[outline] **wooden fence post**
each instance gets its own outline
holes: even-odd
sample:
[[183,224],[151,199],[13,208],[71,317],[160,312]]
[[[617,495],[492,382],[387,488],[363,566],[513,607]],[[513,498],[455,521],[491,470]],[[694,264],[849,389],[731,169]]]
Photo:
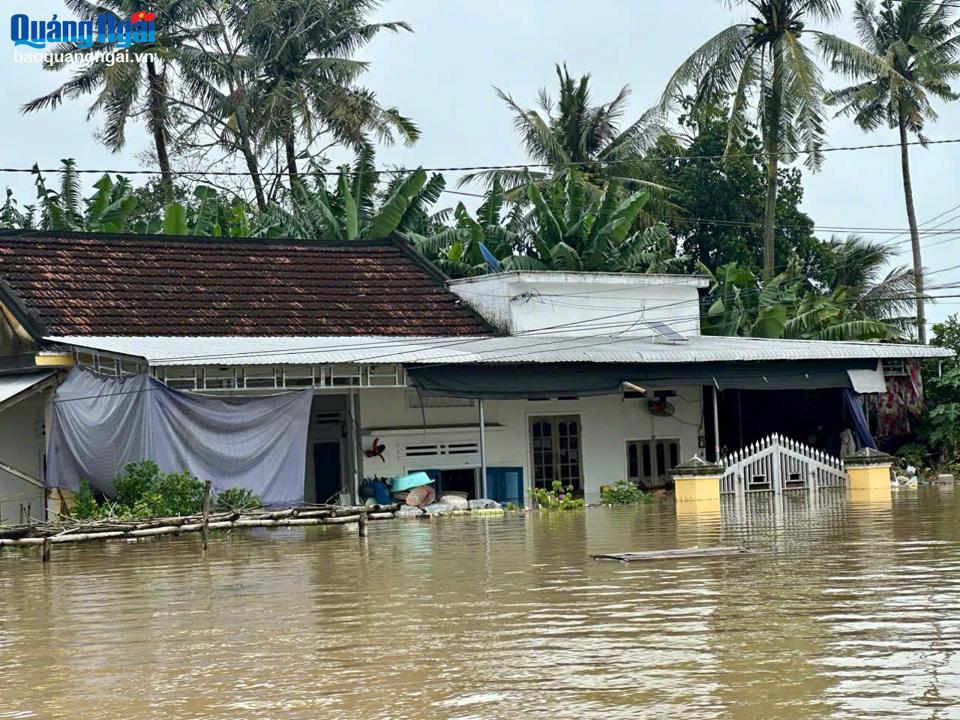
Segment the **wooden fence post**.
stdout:
[[211,484],[211,480],[204,480],[203,512],[201,535],[202,550],[206,553],[208,546],[209,524],[210,514]]
[[45,537],[43,541],[41,558],[43,563],[46,563],[50,561],[51,546],[51,542],[50,537]]
[[358,532],[360,537],[366,537],[368,533],[368,515],[367,510],[364,506],[361,510],[359,518],[359,525]]

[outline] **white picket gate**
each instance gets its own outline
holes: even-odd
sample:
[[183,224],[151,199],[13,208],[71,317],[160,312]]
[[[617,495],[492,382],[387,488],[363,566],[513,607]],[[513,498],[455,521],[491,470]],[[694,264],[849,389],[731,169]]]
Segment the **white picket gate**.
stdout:
[[842,460],[783,436],[773,434],[722,459],[721,464],[724,470],[721,480],[721,493],[739,495],[758,492],[772,492],[776,494],[792,490],[804,490],[813,491],[830,487],[842,487],[846,485],[846,475]]

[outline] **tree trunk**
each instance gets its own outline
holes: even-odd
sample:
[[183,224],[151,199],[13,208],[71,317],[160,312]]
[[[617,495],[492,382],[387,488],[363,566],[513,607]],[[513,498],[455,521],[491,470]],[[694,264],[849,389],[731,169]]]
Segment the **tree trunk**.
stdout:
[[284,139],[286,155],[287,167],[291,190],[298,181],[298,175],[295,142],[295,134],[292,127]]
[[244,139],[242,143],[242,152],[254,186],[255,194],[258,210],[262,213],[266,208],[266,201],[263,187],[256,156],[250,147],[248,142]]
[[919,234],[915,213],[910,172],[908,136],[906,120],[901,109],[899,116],[899,126],[901,157],[902,174],[906,208],[912,248],[916,298],[915,302],[918,339],[920,343],[926,344],[927,338],[924,299],[924,275]]
[[775,274],[775,242],[776,220],[776,208],[778,192],[778,165],[779,157],[777,152],[773,151],[768,155],[767,168],[767,176],[763,234],[763,280],[770,280]]
[[763,237],[763,279],[768,280],[775,276],[776,207],[778,191],[778,176],[779,154],[781,149],[780,134],[782,115],[782,101],[784,89],[783,76],[783,54],[779,42],[773,45],[773,74],[771,95],[764,110],[766,127],[763,140],[764,148],[767,153],[767,177],[764,216]]
[[166,108],[165,81],[158,72],[152,57],[148,57],[147,66],[149,85],[149,123],[153,136],[159,165],[161,173],[161,185],[166,202],[173,202],[174,198],[173,176],[166,144]]

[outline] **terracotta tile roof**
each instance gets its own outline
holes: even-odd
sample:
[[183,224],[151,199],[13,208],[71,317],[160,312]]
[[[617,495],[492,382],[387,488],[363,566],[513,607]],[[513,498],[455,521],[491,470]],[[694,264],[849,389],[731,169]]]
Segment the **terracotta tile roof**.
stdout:
[[48,335],[167,335],[171,336],[278,335],[302,336],[395,335],[474,335],[494,332],[476,312],[445,288],[444,277],[401,240],[336,245],[326,242],[237,240],[58,233],[0,233],[0,281],[43,326]]

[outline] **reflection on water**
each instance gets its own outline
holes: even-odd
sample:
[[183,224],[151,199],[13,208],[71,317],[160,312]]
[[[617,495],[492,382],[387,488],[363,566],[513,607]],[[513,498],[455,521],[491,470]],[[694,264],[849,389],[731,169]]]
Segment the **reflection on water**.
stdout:
[[[195,536],[133,545],[57,546],[49,566],[20,551],[0,553],[0,718],[664,718],[960,718],[960,500],[952,489],[919,489],[884,503],[851,504],[840,494],[724,505],[723,512],[676,517],[671,503],[631,509],[373,524],[365,543],[347,528],[289,529],[213,535],[208,560],[201,560]],[[750,556],[634,564],[592,561],[590,553],[738,543],[764,552]]]

